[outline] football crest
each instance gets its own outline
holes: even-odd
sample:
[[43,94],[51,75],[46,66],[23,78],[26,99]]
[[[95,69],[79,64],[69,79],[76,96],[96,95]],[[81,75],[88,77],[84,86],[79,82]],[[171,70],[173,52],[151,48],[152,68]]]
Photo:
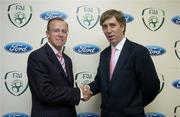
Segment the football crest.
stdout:
[[147,8],[143,10],[142,15],[142,19],[144,24],[148,29],[152,31],[156,31],[163,25],[165,18],[165,13],[164,11],[160,9],[151,8]]
[[80,25],[86,29],[88,29],[88,30],[92,28],[98,23],[100,16],[100,12],[99,8],[95,7],[91,7],[86,5],[85,6],[81,6],[77,8],[76,15],[77,13],[77,19]]
[[15,26],[20,28],[26,25],[30,20],[32,16],[32,7],[28,5],[24,4],[17,3],[9,5],[8,10],[8,17],[12,24]]
[[11,71],[7,73],[6,72],[5,79],[5,85],[7,89],[12,95],[17,96],[18,96],[24,93],[28,87],[28,83],[27,76],[25,73],[23,73],[16,71]]

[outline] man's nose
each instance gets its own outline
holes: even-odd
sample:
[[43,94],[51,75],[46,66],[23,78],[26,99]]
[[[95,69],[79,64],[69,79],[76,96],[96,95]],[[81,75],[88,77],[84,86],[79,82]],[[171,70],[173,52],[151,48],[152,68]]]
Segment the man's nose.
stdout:
[[111,27],[109,26],[108,25],[107,30],[108,33],[112,31]]
[[66,32],[62,31],[58,31],[58,36],[62,36],[66,35]]

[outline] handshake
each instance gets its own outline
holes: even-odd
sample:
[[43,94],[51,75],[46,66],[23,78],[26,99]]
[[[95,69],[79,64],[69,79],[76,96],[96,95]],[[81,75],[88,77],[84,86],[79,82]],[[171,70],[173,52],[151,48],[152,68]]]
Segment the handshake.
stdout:
[[82,92],[81,91],[82,95],[81,93],[82,97],[82,99],[80,100],[87,101],[91,98],[93,94],[91,90],[90,89],[89,85],[83,85],[81,86],[80,87],[80,88]]

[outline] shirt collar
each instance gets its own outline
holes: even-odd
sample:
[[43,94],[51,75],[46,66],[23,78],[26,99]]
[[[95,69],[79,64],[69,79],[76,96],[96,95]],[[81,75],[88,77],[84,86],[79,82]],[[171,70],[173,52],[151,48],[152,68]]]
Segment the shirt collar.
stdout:
[[55,54],[62,53],[62,52],[57,50],[50,42],[47,42],[48,44],[51,48]]
[[[115,46],[117,47],[113,47],[120,51],[120,49],[121,51],[126,40],[126,37],[125,37]],[[111,47],[112,48],[113,48],[112,44]]]

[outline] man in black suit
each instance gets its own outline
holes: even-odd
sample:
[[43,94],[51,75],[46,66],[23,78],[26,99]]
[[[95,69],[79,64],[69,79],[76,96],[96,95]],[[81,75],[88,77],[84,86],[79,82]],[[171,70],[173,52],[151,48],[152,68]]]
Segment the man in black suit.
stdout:
[[59,18],[55,18],[48,21],[46,34],[47,34],[48,41],[44,46],[39,49],[36,50],[29,55],[27,69],[28,81],[32,96],[32,104],[31,117],[76,117],[76,113],[75,106],[79,104],[81,98],[83,97],[81,92],[83,92],[78,88],[74,88],[74,82],[72,66],[72,62],[70,58],[65,54],[61,51],[63,47],[66,42],[68,34],[68,25],[63,19]]
[[102,101],[101,108],[101,117],[144,117],[144,107],[154,100],[159,92],[160,86],[160,82],[157,75],[153,62],[149,54],[148,49],[140,45],[129,40],[125,37],[126,23],[125,19],[122,12],[111,9],[113,10],[108,10],[103,13],[100,19],[100,24],[105,35],[110,44],[110,46],[106,48],[102,51],[100,55],[100,59],[97,73],[94,81],[87,86],[83,86],[85,87],[87,93],[89,88],[93,92],[93,96],[98,93],[101,92]]

